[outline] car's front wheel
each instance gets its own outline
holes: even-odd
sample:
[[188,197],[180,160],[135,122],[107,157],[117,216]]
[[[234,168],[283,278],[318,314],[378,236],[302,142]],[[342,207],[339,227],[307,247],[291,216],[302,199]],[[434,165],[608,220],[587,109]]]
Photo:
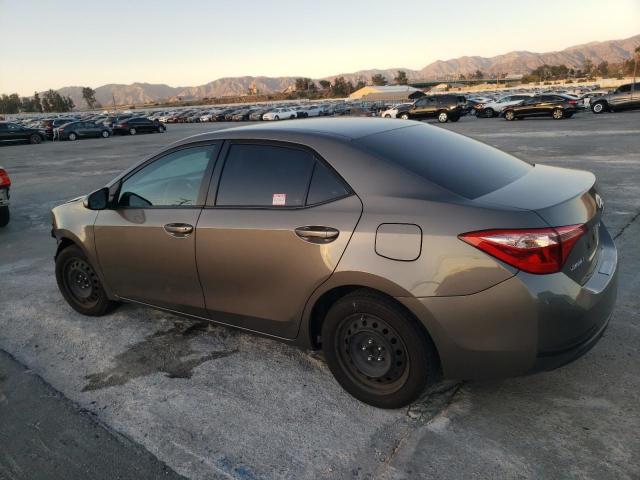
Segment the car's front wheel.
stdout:
[[110,135],[109,131],[105,130],[104,129],[101,133],[101,136],[104,138],[108,138]]
[[606,111],[606,105],[604,101],[599,101],[594,103],[591,107],[593,113],[598,114],[602,113]]
[[410,118],[409,114],[407,113],[402,113],[401,115],[400,113],[400,118],[404,120],[409,120]]
[[36,134],[32,134],[29,139],[29,142],[32,144],[39,144],[42,142],[42,138],[40,135]]
[[553,110],[552,115],[553,119],[559,120],[564,118],[564,112],[562,109],[558,108],[557,108]]
[[87,258],[79,247],[74,245],[66,248],[59,253],[56,259],[55,267],[57,284],[61,293],[70,306],[81,314],[92,316],[101,316],[112,310],[118,303],[109,300],[97,274]]
[[483,110],[483,115],[488,118],[492,118],[495,114],[495,112],[492,107],[488,107]]
[[129,134],[132,135],[136,135],[137,133],[137,132],[136,128],[131,127],[130,129],[129,127]]
[[157,131],[160,133],[164,133],[166,129],[163,125],[159,125]]
[[9,223],[10,219],[10,211],[8,206],[2,206],[4,207],[0,207],[0,227],[4,227],[5,226]]
[[441,113],[440,111],[437,117],[439,123],[445,123],[449,120],[449,116],[447,112],[443,111]]
[[410,315],[388,298],[366,290],[358,290],[340,299],[329,309],[322,327],[322,348],[329,367],[336,379],[346,391],[361,401],[380,408],[400,408],[416,400],[428,384],[435,382],[438,376],[438,358],[432,342]]
[[73,141],[77,140],[77,134],[74,132],[72,132],[68,134],[68,140]]
[[515,119],[516,118],[515,113],[513,110],[507,110],[504,115],[504,117],[507,121],[511,121]]

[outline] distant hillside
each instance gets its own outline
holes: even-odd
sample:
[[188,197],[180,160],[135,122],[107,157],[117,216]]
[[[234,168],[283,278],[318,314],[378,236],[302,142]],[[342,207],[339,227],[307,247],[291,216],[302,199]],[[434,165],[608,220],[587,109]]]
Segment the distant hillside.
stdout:
[[[369,81],[372,75],[381,74],[391,83],[398,70],[405,70],[410,81],[442,79],[449,75],[474,73],[477,69],[487,74],[504,73],[520,73],[525,74],[546,63],[550,65],[564,64],[571,68],[581,68],[586,60],[590,60],[596,65],[603,61],[618,63],[632,57],[634,49],[640,44],[640,34],[627,39],[588,43],[575,46],[556,52],[537,53],[524,51],[515,51],[492,57],[467,56],[446,60],[438,60],[419,70],[403,68],[385,69],[373,69],[335,75],[325,78],[332,81],[338,75],[355,84],[360,80]],[[117,104],[141,104],[164,100],[190,100],[211,97],[235,96],[244,95],[254,85],[262,93],[282,92],[295,84],[295,77],[283,77],[246,76],[221,78],[200,86],[184,87],[173,87],[163,84],[135,83],[130,85],[110,84],[96,88],[96,99],[104,106],[111,105],[114,97]],[[64,95],[71,96],[77,106],[84,106],[80,87],[65,87],[57,91]]]

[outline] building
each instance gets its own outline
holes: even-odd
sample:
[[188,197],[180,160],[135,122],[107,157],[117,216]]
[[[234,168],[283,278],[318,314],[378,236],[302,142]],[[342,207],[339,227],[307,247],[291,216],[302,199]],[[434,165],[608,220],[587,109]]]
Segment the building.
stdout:
[[424,95],[424,93],[418,89],[407,85],[393,85],[389,86],[366,86],[352,93],[348,98],[371,102],[383,101],[398,102],[412,100]]

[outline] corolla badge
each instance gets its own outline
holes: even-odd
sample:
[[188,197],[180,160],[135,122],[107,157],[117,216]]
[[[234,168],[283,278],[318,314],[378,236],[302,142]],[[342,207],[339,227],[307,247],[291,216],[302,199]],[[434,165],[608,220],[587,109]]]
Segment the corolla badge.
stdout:
[[579,260],[572,265],[570,266],[570,270],[573,271],[574,271],[582,265],[584,261],[584,257],[581,257]]
[[596,204],[598,209],[602,210],[604,207],[604,201],[601,196],[597,193],[595,194],[595,198]]

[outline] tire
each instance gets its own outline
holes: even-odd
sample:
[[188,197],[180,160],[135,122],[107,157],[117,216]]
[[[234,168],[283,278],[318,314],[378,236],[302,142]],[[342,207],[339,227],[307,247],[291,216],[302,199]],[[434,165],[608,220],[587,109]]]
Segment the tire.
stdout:
[[400,116],[401,119],[405,120],[409,120],[410,118],[409,114],[407,113],[402,113]]
[[376,407],[385,408],[401,408],[416,400],[427,386],[437,380],[439,370],[437,353],[431,340],[410,315],[388,298],[366,290],[357,290],[334,303],[329,310],[322,326],[322,348],[329,367],[337,381],[346,391],[359,400]]
[[437,118],[439,123],[445,123],[449,121],[449,116],[447,112],[445,111],[441,111],[440,113],[439,111]]
[[77,134],[74,132],[70,132],[68,135],[68,140],[73,141],[77,140]]
[[280,119],[278,115],[277,114],[274,118],[274,120],[278,121]]
[[129,134],[132,135],[136,135],[137,133],[137,132],[136,128],[132,127],[130,128],[129,129]]
[[110,135],[109,131],[105,130],[104,129],[101,133],[102,138],[109,138]]
[[42,142],[42,138],[40,135],[36,134],[32,134],[29,138],[29,143],[32,144],[39,144]]
[[[291,115],[289,119],[295,119],[296,117],[295,115]],[[304,118],[306,118],[306,116],[301,117]]]
[[4,227],[9,223],[10,219],[10,211],[8,206],[2,206],[4,207],[0,207],[0,227]]
[[57,284],[61,293],[69,305],[79,313],[90,316],[102,316],[115,308],[118,304],[108,299],[99,279],[90,263],[80,248],[75,245],[66,248],[59,253],[56,259],[55,267]]
[[514,121],[512,120],[516,119],[515,112],[512,110],[507,110],[504,115],[505,120],[510,121]]
[[605,112],[607,111],[607,107],[606,102],[602,101],[596,101],[591,107],[592,112],[596,114],[600,114]]
[[495,112],[493,108],[489,107],[483,110],[483,115],[488,118],[491,118],[495,116]]
[[160,133],[164,133],[166,130],[165,126],[159,125],[157,130],[159,134]]
[[458,116],[450,116],[448,121],[455,122],[459,121],[460,117]]
[[555,108],[552,112],[552,118],[556,120],[560,120],[564,118],[564,112],[563,110],[559,108]]

